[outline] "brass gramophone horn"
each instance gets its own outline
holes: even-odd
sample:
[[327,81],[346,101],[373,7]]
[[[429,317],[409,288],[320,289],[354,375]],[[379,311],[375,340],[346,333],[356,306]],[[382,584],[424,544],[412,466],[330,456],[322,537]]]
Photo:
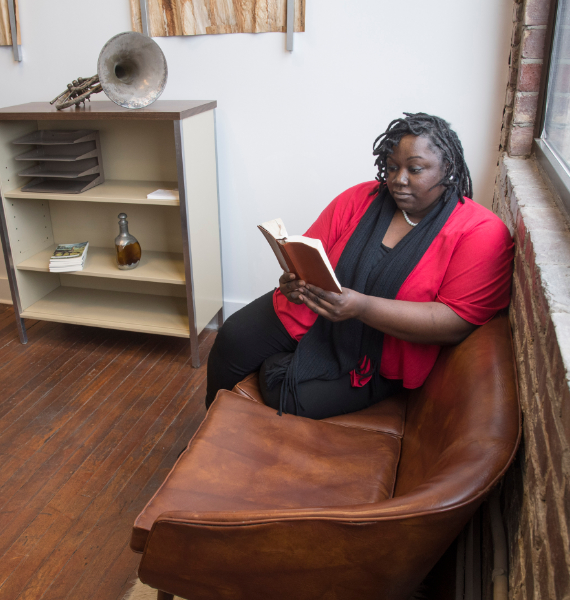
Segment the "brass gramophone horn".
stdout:
[[150,105],[159,97],[165,88],[168,72],[166,60],[162,51],[156,42],[149,37],[136,32],[125,32],[112,37],[103,47],[98,58],[97,75],[87,79],[79,78],[68,85],[66,90],[50,103],[55,103],[58,110],[77,104],[83,103],[93,94],[103,91],[114,103],[127,108],[140,108]]
[[129,108],[141,108],[153,103],[162,93],[166,84],[168,72],[166,60],[162,51],[156,42],[149,37],[136,32],[125,32],[117,35],[112,38],[104,45],[99,56],[97,67],[97,71],[103,90],[112,101],[121,106]]

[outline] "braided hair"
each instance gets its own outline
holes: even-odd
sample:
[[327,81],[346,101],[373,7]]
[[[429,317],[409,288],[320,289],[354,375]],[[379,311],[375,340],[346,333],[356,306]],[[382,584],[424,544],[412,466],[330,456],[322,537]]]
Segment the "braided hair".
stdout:
[[387,157],[392,154],[394,149],[405,135],[425,136],[441,155],[445,168],[445,173],[441,181],[437,184],[446,187],[442,198],[444,202],[457,194],[462,203],[464,197],[473,198],[473,191],[472,182],[469,170],[465,162],[462,145],[456,133],[452,130],[447,122],[439,117],[422,113],[404,113],[405,117],[393,120],[385,131],[375,141],[373,147],[373,155],[377,157],[375,164],[378,169],[377,179],[383,188],[387,180]]

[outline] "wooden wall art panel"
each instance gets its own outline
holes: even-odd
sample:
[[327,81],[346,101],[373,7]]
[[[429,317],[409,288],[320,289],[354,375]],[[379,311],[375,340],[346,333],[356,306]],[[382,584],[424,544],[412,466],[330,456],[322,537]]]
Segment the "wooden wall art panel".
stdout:
[[[150,32],[151,37],[233,33],[286,32],[286,14],[287,0],[147,0]],[[302,33],[305,29],[305,0],[295,0],[295,31]],[[140,4],[140,0],[130,0],[133,30],[142,33]]]
[[[8,4],[8,0],[0,0],[0,46],[11,46],[12,44]],[[16,22],[18,33],[18,44],[21,44],[20,33],[20,27],[18,11],[18,2],[16,1],[15,6]]]

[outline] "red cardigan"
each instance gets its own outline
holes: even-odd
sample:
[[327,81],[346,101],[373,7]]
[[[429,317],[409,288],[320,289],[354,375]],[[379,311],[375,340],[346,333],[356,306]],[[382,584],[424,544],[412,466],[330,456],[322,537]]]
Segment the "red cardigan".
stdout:
[[[443,302],[469,323],[481,325],[490,320],[499,310],[508,306],[510,298],[513,252],[514,244],[507,228],[497,216],[487,209],[465,197],[465,204],[459,203],[424,255],[405,281],[395,299],[419,302]],[[374,198],[370,193],[379,185],[374,181],[357,185],[342,193],[326,207],[317,220],[304,235],[308,237],[320,239],[334,268],[357,225]],[[404,387],[412,389],[421,386],[431,371],[439,352],[440,346],[406,342],[385,334],[380,371],[383,376],[390,379],[402,379]],[[277,288],[274,295],[274,309],[291,336],[299,341],[316,320],[317,315],[305,306],[290,303]],[[353,385],[358,385],[353,377]]]

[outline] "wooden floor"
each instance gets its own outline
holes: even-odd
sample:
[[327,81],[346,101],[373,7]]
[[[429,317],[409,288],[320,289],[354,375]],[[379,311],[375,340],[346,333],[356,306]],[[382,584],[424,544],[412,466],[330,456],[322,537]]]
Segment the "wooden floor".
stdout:
[[133,521],[165,477],[181,450],[185,447],[204,416],[205,360],[216,335],[209,329],[200,336],[201,369],[192,369],[188,340],[44,322],[27,321],[29,344],[19,344],[12,307],[0,305],[0,600],[117,600],[123,597],[136,575],[139,558],[127,547]]

